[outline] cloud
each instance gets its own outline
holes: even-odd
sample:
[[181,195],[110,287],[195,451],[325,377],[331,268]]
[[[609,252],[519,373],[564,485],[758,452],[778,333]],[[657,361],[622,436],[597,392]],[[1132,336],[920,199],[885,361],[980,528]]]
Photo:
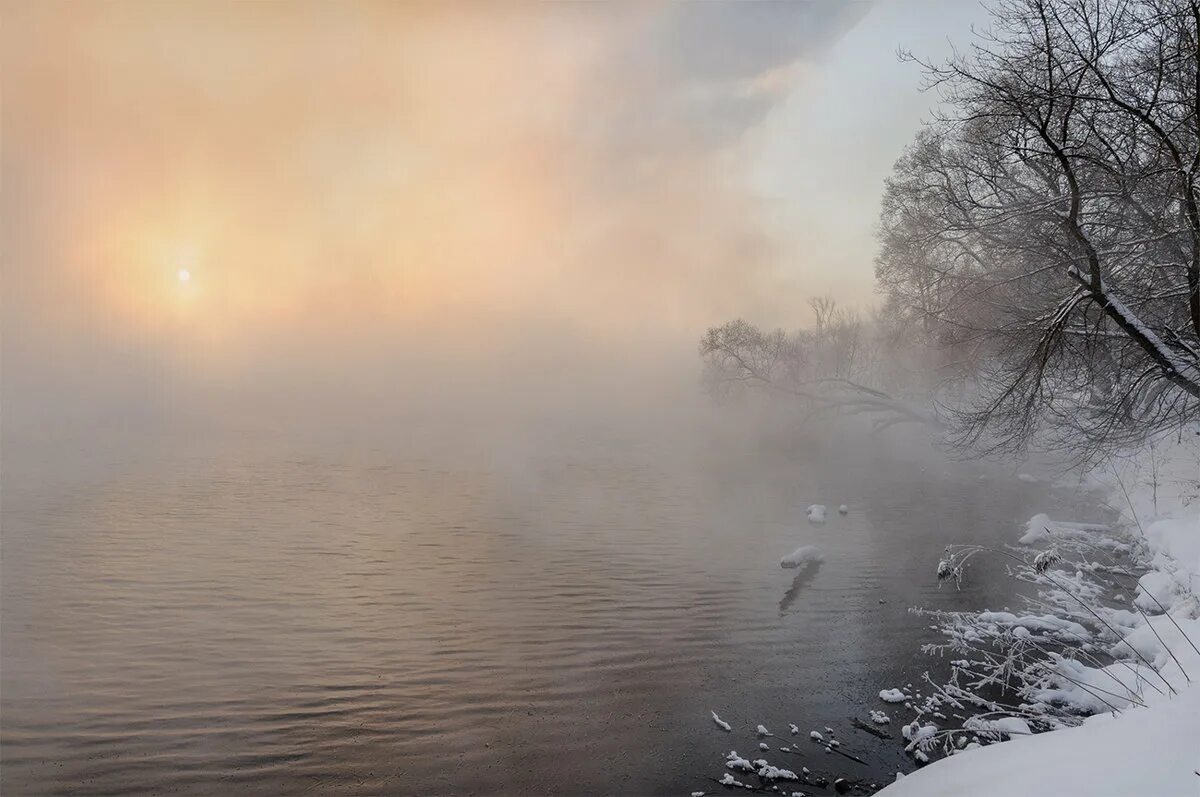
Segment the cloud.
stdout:
[[[4,31],[4,130],[5,346],[11,390],[46,389],[42,376],[102,369],[120,360],[121,384],[152,391],[167,382],[249,384],[268,371],[285,381],[301,373],[344,373],[360,381],[414,358],[459,363],[463,369],[553,361],[691,344],[703,326],[751,311],[780,317],[801,303],[779,278],[777,243],[761,230],[759,204],[747,190],[739,142],[862,14],[861,3],[491,4],[262,4],[117,2],[109,4],[29,4],[8,9]],[[194,278],[183,293],[173,274],[186,260]]]

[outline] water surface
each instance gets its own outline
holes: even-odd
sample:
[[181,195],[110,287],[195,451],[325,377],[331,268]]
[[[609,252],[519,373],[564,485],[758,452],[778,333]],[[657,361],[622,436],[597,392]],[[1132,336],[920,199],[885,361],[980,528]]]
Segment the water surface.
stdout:
[[[1003,472],[873,444],[742,441],[698,431],[661,440],[652,430],[568,426],[444,446],[433,431],[348,446],[283,444],[247,434],[71,455],[92,467],[71,472],[8,452],[3,509],[3,791],[7,794],[226,793],[281,794],[677,794],[710,789],[727,750],[754,751],[753,726],[838,729],[846,747],[871,763],[832,762],[816,745],[778,763],[881,779],[910,764],[894,742],[881,742],[849,727],[848,717],[865,715],[879,689],[915,681],[929,662],[916,652],[931,633],[908,606],[976,607],[1005,603],[1007,586],[995,570],[983,566],[961,592],[937,588],[932,574],[939,550],[948,542],[1011,538],[1021,519],[1054,506],[1044,486],[1021,483]],[[819,544],[827,560],[818,570],[782,571],[777,559],[802,544]],[[807,524],[804,508],[815,501],[832,505],[827,526]],[[708,718],[715,708],[738,732],[722,734]]]

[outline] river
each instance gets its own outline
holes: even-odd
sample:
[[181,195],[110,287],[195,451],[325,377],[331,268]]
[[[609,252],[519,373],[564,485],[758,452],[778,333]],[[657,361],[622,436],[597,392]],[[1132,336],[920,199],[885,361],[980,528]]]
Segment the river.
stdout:
[[[836,729],[846,748],[869,763],[834,760],[814,744],[772,762],[885,781],[912,765],[895,741],[881,741],[849,727],[849,717],[865,717],[879,689],[914,682],[930,663],[917,649],[933,633],[907,607],[978,608],[1006,603],[1010,587],[997,568],[982,567],[959,590],[935,584],[934,563],[947,542],[1011,541],[1022,519],[1070,500],[999,467],[943,459],[919,443],[794,439],[687,428],[666,416],[635,428],[601,423],[445,437],[425,427],[344,444],[299,444],[243,433],[67,453],[89,467],[66,471],[49,458],[6,452],[2,517],[2,789],[5,794],[676,794],[712,789],[726,752],[756,753],[752,727]],[[820,546],[826,561],[800,574],[779,568],[778,559],[803,543]],[[831,505],[826,525],[808,524],[804,509],[813,502]],[[726,735],[709,719],[713,709],[736,727]]]

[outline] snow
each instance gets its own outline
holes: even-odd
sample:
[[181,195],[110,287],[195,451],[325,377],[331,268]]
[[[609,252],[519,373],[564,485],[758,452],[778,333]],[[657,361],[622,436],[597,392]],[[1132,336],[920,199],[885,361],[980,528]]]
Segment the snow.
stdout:
[[797,568],[812,563],[819,563],[823,561],[823,556],[818,547],[811,545],[806,545],[798,548],[790,554],[784,557],[779,561],[782,568]]
[[758,776],[764,779],[777,780],[799,780],[799,777],[792,771],[785,769],[776,767],[771,765],[763,759],[758,759],[753,762],[756,767],[755,771]]
[[735,751],[731,751],[727,756],[726,767],[731,769],[749,772],[753,772],[755,768],[750,761],[742,757]]
[[770,749],[768,745],[764,742],[760,742],[758,746],[761,751],[767,751]]
[[700,791],[691,792],[690,797],[705,797],[706,792]]
[[793,735],[797,735],[801,732],[797,725],[789,723],[789,727],[790,731]]
[[879,792],[887,797],[929,797],[971,795],[978,797],[1010,797],[1014,795],[1087,795],[1091,797],[1141,795],[1175,796],[1196,795],[1199,778],[1193,771],[1200,768],[1200,689],[1192,687],[1152,708],[1131,708],[1115,718],[1105,714],[1096,715],[1080,726],[989,745],[941,760],[896,782]]
[[1187,585],[1175,573],[1165,570],[1154,570],[1143,575],[1138,581],[1134,603],[1138,608],[1147,613],[1157,613],[1172,609],[1179,602],[1187,599],[1191,595]]
[[811,731],[809,735],[811,739],[818,741],[823,741],[824,738],[821,733],[815,731]]
[[1054,520],[1044,513],[1039,513],[1030,518],[1025,525],[1025,534],[1017,541],[1024,545],[1033,545],[1049,541],[1054,538],[1061,537],[1074,538],[1092,536],[1095,531],[1105,529],[1104,525],[1089,523],[1083,523]]
[[894,688],[893,688],[880,691],[878,697],[882,700],[889,703],[900,703],[905,701],[907,697],[901,690]]
[[[1109,618],[1120,639],[1093,640],[1119,661],[1099,668],[1061,655],[1053,660],[1037,700],[1066,705],[1089,715],[1079,726],[1031,735],[1029,725],[1020,718],[989,715],[968,718],[963,726],[976,732],[983,741],[1009,738],[1001,743],[982,744],[972,741],[953,754],[896,781],[882,790],[883,797],[1008,797],[1012,795],[1153,795],[1165,797],[1200,794],[1200,679],[1200,650],[1200,605],[1195,592],[1200,583],[1200,505],[1185,501],[1186,489],[1195,489],[1197,460],[1194,442],[1176,447],[1191,450],[1177,457],[1178,479],[1156,470],[1156,495],[1131,470],[1147,467],[1147,451],[1135,452],[1124,465],[1120,491],[1110,489],[1109,504],[1121,511],[1134,537],[1128,546],[1140,546],[1142,533],[1152,554],[1151,569],[1139,579],[1134,602],[1139,611],[1112,609]],[[1039,514],[1031,518],[1020,541],[1027,545],[1053,542],[1055,538],[1075,537],[1118,552],[1126,543],[1101,540],[1090,524],[1058,522]],[[1049,615],[1023,616],[994,611],[988,620],[1024,637],[1071,635],[1078,625]],[[915,758],[925,759],[918,745],[928,729],[917,721],[902,729]],[[1171,485],[1180,485],[1178,494],[1170,495]]]
[[873,723],[880,724],[888,724],[891,720],[889,716],[883,711],[871,710],[870,713],[870,718]]
[[756,729],[756,733],[760,736],[774,736],[763,724],[758,724]]
[[1059,637],[1067,641],[1085,639],[1090,636],[1089,631],[1080,624],[1051,615],[1041,615],[1017,616],[1008,612],[983,612],[978,615],[979,622],[992,623],[999,627],[1022,628],[1029,632],[1040,632],[1046,635]]
[[710,711],[711,715],[714,722],[723,730],[729,733],[732,729],[729,723],[720,718],[715,711]]
[[964,728],[974,731],[984,738],[998,740],[1007,737],[1032,735],[1032,731],[1028,723],[1017,717],[1009,717],[995,719],[987,719],[976,717],[969,718],[964,724]]
[[826,513],[827,509],[825,505],[821,504],[813,504],[808,507],[807,512],[808,519],[811,523],[818,524],[824,524],[826,521]]

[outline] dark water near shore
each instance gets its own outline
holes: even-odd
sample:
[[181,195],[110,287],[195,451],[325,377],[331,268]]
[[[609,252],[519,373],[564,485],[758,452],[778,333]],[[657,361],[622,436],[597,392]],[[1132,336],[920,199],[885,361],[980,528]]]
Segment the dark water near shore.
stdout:
[[[1057,505],[1044,484],[1019,483],[1010,472],[862,444],[731,442],[701,433],[674,436],[667,446],[654,433],[601,426],[542,430],[543,440],[439,447],[436,433],[399,441],[286,447],[245,435],[94,455],[88,473],[70,474],[6,451],[2,523],[2,788],[4,795],[153,793],[356,794],[676,794],[713,789],[726,751],[757,752],[752,727],[836,728],[845,748],[870,762],[866,767],[803,744],[803,756],[769,755],[775,764],[885,781],[911,765],[896,745],[851,729],[847,718],[865,716],[879,689],[916,681],[929,662],[917,650],[931,633],[908,606],[973,607],[1004,605],[1009,587],[997,569],[980,568],[961,592],[936,588],[933,565],[945,543],[1012,539],[1021,520]],[[803,574],[779,569],[778,558],[801,544],[819,545],[825,564]],[[807,524],[804,508],[817,502],[831,505],[827,526]],[[736,728],[725,735],[708,718],[714,708]]]

